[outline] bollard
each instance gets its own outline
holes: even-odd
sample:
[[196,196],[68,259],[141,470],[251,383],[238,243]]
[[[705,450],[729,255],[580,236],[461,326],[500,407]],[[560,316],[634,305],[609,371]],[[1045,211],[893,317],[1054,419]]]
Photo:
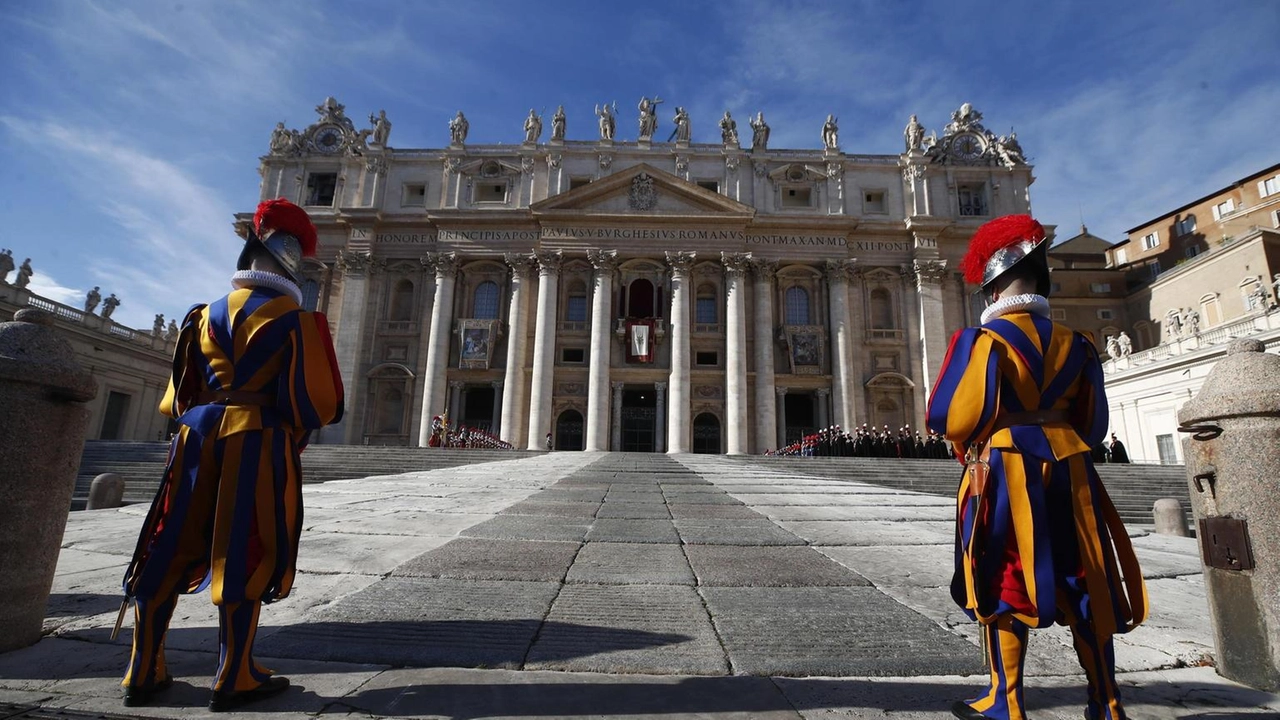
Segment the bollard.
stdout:
[[1179,500],[1172,498],[1161,498],[1154,503],[1153,514],[1155,529],[1155,533],[1184,537],[1188,536],[1188,532],[1185,512]]
[[104,473],[95,477],[91,484],[85,510],[116,508],[121,506],[125,487],[124,480],[119,475],[112,473]]
[[0,653],[34,644],[41,638],[43,621],[74,488],[76,469],[84,445],[89,413],[84,403],[94,398],[97,391],[92,377],[81,369],[69,344],[53,331],[54,317],[45,311],[28,308],[17,312],[13,322],[0,323],[0,469],[0,583]]
[[1265,691],[1280,691],[1280,563],[1280,498],[1275,481],[1280,474],[1280,356],[1264,353],[1265,346],[1258,340],[1236,339],[1209,374],[1198,395],[1178,411],[1180,430],[1191,434],[1183,442],[1193,512],[1197,523],[1208,603],[1215,636],[1218,673],[1228,678]]

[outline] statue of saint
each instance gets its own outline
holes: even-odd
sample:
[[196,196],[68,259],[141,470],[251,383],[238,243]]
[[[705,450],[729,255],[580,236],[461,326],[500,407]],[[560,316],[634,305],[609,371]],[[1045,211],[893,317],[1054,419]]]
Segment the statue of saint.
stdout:
[[100,288],[99,286],[94,286],[87,294],[84,307],[85,312],[92,314],[100,302],[101,301]]
[[177,336],[179,332],[179,329],[174,319],[170,319],[165,333],[165,338],[166,342],[174,340]]
[[386,115],[385,110],[380,110],[376,118],[371,112],[369,121],[373,124],[372,137],[373,144],[382,147],[386,147],[389,139],[389,135],[391,128],[391,124]]
[[736,121],[731,117],[730,113],[727,109],[719,124],[722,132],[722,141],[725,145],[736,147],[740,144]]
[[1182,329],[1180,310],[1176,308],[1167,311],[1165,318],[1165,324],[1169,338],[1174,339],[1181,337]]
[[1120,349],[1117,337],[1112,335],[1107,335],[1105,339],[1105,346],[1107,354],[1112,358],[1118,358],[1120,355]]
[[673,119],[675,127],[672,134],[678,143],[689,143],[691,136],[690,118],[686,110],[681,106],[677,106],[675,115]]
[[451,134],[451,143],[455,145],[460,145],[465,143],[469,130],[469,124],[462,111],[458,111],[456,117],[450,121],[448,126]]
[[1266,310],[1268,305],[1269,299],[1267,291],[1259,280],[1255,279],[1253,288],[1249,296],[1249,310]]
[[996,145],[997,151],[1002,163],[1007,167],[1011,167],[1016,165],[1025,164],[1025,160],[1021,146],[1017,139],[1016,132],[1012,131],[1008,136],[1000,136],[997,140]]
[[642,97],[638,105],[640,113],[639,120],[639,140],[646,141],[652,140],[657,127],[657,117],[656,113],[657,105],[664,102],[656,96],[652,100],[646,97]]
[[838,150],[838,129],[837,120],[833,114],[829,114],[822,128],[822,139],[826,150]]
[[33,270],[30,263],[30,258],[26,258],[18,270],[14,285],[18,288],[24,288],[28,285],[33,274]]
[[763,112],[759,111],[756,117],[750,120],[749,123],[753,131],[752,148],[762,150],[767,149],[767,145],[770,133],[770,128],[763,118]]
[[1199,328],[1200,316],[1198,312],[1192,308],[1186,308],[1183,312],[1180,321],[1183,328],[1187,336],[1194,336],[1199,334]]
[[0,284],[7,284],[7,274],[15,269],[15,264],[12,255],[12,250],[8,249],[4,249],[0,251]]
[[114,293],[111,293],[103,303],[103,307],[102,318],[109,319],[117,307],[120,305],[120,301]]
[[552,124],[553,122],[551,141],[562,141],[565,139],[566,117],[564,112],[563,105],[560,105],[553,117]]
[[607,104],[602,106],[596,105],[595,112],[599,119],[599,123],[600,139],[612,141],[614,138],[616,127],[616,122],[613,109]]
[[910,118],[909,122],[904,131],[904,135],[906,143],[906,148],[908,152],[914,151],[922,149],[925,133],[924,128],[918,121],[917,117],[914,113]]
[[286,154],[293,148],[293,140],[291,132],[285,127],[283,122],[278,122],[272,133],[270,141],[270,154]]
[[1118,342],[1120,357],[1129,357],[1132,353],[1132,341],[1125,331],[1121,331],[1118,338]]
[[[1275,296],[1280,300],[1280,273],[1278,273],[1273,276],[1273,281],[1272,285]],[[7,272],[1,264],[0,267],[0,279],[1,283],[3,280],[3,275]],[[13,267],[11,258],[9,262],[9,267]]]
[[534,109],[530,109],[529,114],[524,123],[525,139],[525,143],[530,144],[535,144],[539,141],[543,127],[543,123],[541,118]]
[[153,328],[153,337],[160,337],[164,331],[165,324],[164,322],[164,314],[156,314],[154,319]]

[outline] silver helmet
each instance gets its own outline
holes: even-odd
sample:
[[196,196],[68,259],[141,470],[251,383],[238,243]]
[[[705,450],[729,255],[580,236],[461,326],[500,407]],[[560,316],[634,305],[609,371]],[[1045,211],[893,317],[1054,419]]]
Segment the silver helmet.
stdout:
[[981,282],[981,286],[985,288],[996,279],[1038,249],[1046,242],[1042,237],[1039,241],[1027,239],[1021,240],[994,252],[985,265]]
[[250,252],[255,243],[260,243],[280,265],[289,279],[296,283],[300,282],[302,254],[302,245],[296,237],[284,230],[268,230],[265,237],[260,237],[250,229],[237,263],[237,270],[247,270],[250,266]]

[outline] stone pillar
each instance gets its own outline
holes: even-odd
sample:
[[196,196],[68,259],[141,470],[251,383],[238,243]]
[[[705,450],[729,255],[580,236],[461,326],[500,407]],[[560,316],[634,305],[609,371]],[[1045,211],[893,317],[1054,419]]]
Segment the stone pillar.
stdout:
[[721,253],[726,275],[726,349],[725,422],[727,433],[726,454],[744,454],[748,452],[747,378],[745,296],[745,278],[751,254],[737,253]]
[[785,399],[788,389],[785,387],[775,387],[776,409],[776,434],[777,448],[783,448],[786,444],[787,425],[785,411]]
[[624,383],[620,382],[611,382],[613,396],[612,401],[612,418],[611,449],[619,452],[622,448],[622,396],[624,388]]
[[776,269],[776,262],[757,258],[750,261],[754,277],[754,320],[755,412],[755,452],[760,453],[776,448],[776,404],[774,390],[774,339],[772,279]]
[[[944,317],[943,286],[946,264],[946,260],[914,260],[913,267],[918,297],[921,376],[925,381],[921,394],[927,408],[928,394],[931,390],[945,356],[948,340]],[[916,427],[923,425],[917,417]]]
[[449,252],[433,254],[423,258],[423,263],[434,270],[436,281],[426,362],[422,375],[423,381],[423,400],[420,418],[419,446],[428,447],[431,433],[431,418],[444,411],[446,373],[453,319],[453,305],[455,278],[459,263],[455,254]]
[[611,350],[612,281],[617,262],[617,253],[613,250],[590,250],[587,257],[595,269],[592,308],[588,390],[588,401],[584,449],[588,451],[608,451],[609,401]]
[[1280,356],[1266,352],[1263,341],[1243,337],[1230,343],[1224,357],[1213,367],[1197,395],[1178,412],[1179,427],[1190,434],[1182,441],[1191,498],[1204,565],[1204,582],[1215,638],[1217,671],[1225,677],[1271,693],[1280,690],[1280,576],[1280,495],[1276,491],[1276,477],[1280,475],[1280,402]]
[[865,287],[863,281],[862,268],[852,263],[849,274],[850,284],[849,325],[852,350],[849,367],[849,373],[846,378],[846,388],[851,400],[851,420],[845,427],[850,430],[869,419],[869,411],[867,405],[865,383],[867,379],[865,341],[867,334],[866,328]]
[[672,341],[667,442],[666,453],[686,453],[690,451],[691,413],[690,397],[689,272],[697,254],[691,252],[668,252],[665,257],[672,270],[670,327],[670,336]]
[[367,309],[368,277],[372,273],[373,259],[370,252],[339,250],[335,264],[335,269],[343,275],[338,327],[334,342],[335,356],[345,392],[344,402],[346,409],[343,420],[319,431],[320,442],[344,444],[356,443],[360,429],[355,410],[357,388],[363,389],[364,384],[360,375],[362,352],[365,346],[365,318]]
[[448,413],[448,417],[450,422],[453,427],[460,427],[463,413],[462,397],[465,384],[464,382],[455,380],[448,383],[449,390]]
[[562,262],[562,254],[558,251],[544,251],[536,253],[539,270],[539,288],[535,329],[535,347],[531,387],[531,396],[526,446],[530,450],[545,449],[545,434],[551,430],[555,337],[557,324],[556,315],[558,288],[558,277]]
[[665,452],[666,444],[665,426],[667,421],[666,414],[666,409],[667,383],[659,381],[655,383],[656,410],[655,425],[655,451],[660,453]]
[[826,388],[820,388],[815,390],[817,413],[817,423],[819,428],[825,428],[832,425],[828,409],[831,405],[832,399],[830,390]]
[[524,370],[528,332],[527,325],[528,286],[530,271],[535,262],[533,254],[507,253],[504,260],[512,269],[508,315],[508,331],[505,374],[503,383],[501,419],[501,439],[517,447],[524,436],[522,422],[525,417],[526,381]]
[[0,529],[0,608],[0,654],[39,642],[75,483],[75,478],[91,413],[85,405],[98,394],[95,379],[81,368],[72,347],[54,331],[55,318],[51,313],[26,307],[15,314],[14,321],[0,324],[0,449]]
[[850,367],[853,350],[853,340],[851,336],[848,304],[849,286],[848,282],[849,270],[853,262],[849,260],[826,260],[832,342],[832,362],[833,390],[832,412],[835,424],[850,428],[856,422],[853,413],[849,379],[851,374]]
[[504,381],[492,381],[491,386],[494,391],[494,398],[492,406],[490,433],[500,438],[502,413],[502,404]]

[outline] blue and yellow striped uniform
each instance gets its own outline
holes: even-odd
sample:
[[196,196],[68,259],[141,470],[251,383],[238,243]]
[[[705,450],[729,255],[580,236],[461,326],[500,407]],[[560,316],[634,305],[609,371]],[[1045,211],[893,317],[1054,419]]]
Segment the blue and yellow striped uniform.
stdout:
[[[960,330],[953,338],[929,402],[928,426],[948,439],[959,455],[987,444],[991,476],[980,494],[972,492],[968,473],[961,482],[957,498],[956,568],[951,591],[958,605],[983,624],[988,635],[992,679],[987,695],[969,702],[974,709],[992,718],[1021,718],[1021,670],[1027,627],[1044,627],[1057,622],[1071,625],[1081,663],[1089,677],[1089,718],[1124,718],[1114,678],[1112,635],[1129,631],[1146,618],[1147,594],[1129,539],[1088,455],[1090,447],[1102,441],[1107,429],[1107,406],[1098,351],[1086,337],[1035,313],[1020,311],[995,318],[980,327]],[[1065,412],[1066,422],[1005,426],[1002,416],[1037,411]]]
[[[260,604],[287,597],[293,584],[302,518],[300,455],[311,431],[340,419],[343,409],[343,389],[325,316],[303,311],[292,297],[264,287],[240,288],[212,304],[194,306],[187,314],[177,341],[170,383],[159,410],[178,421],[162,483],[144,523],[134,555],[123,580],[126,595],[137,599],[133,654],[125,685],[149,686],[165,678],[163,639],[179,593],[195,593],[207,585],[221,614],[222,655],[214,690],[244,690],[257,686],[269,673],[250,658]],[[235,391],[275,399],[258,404],[199,404],[206,391]]]

